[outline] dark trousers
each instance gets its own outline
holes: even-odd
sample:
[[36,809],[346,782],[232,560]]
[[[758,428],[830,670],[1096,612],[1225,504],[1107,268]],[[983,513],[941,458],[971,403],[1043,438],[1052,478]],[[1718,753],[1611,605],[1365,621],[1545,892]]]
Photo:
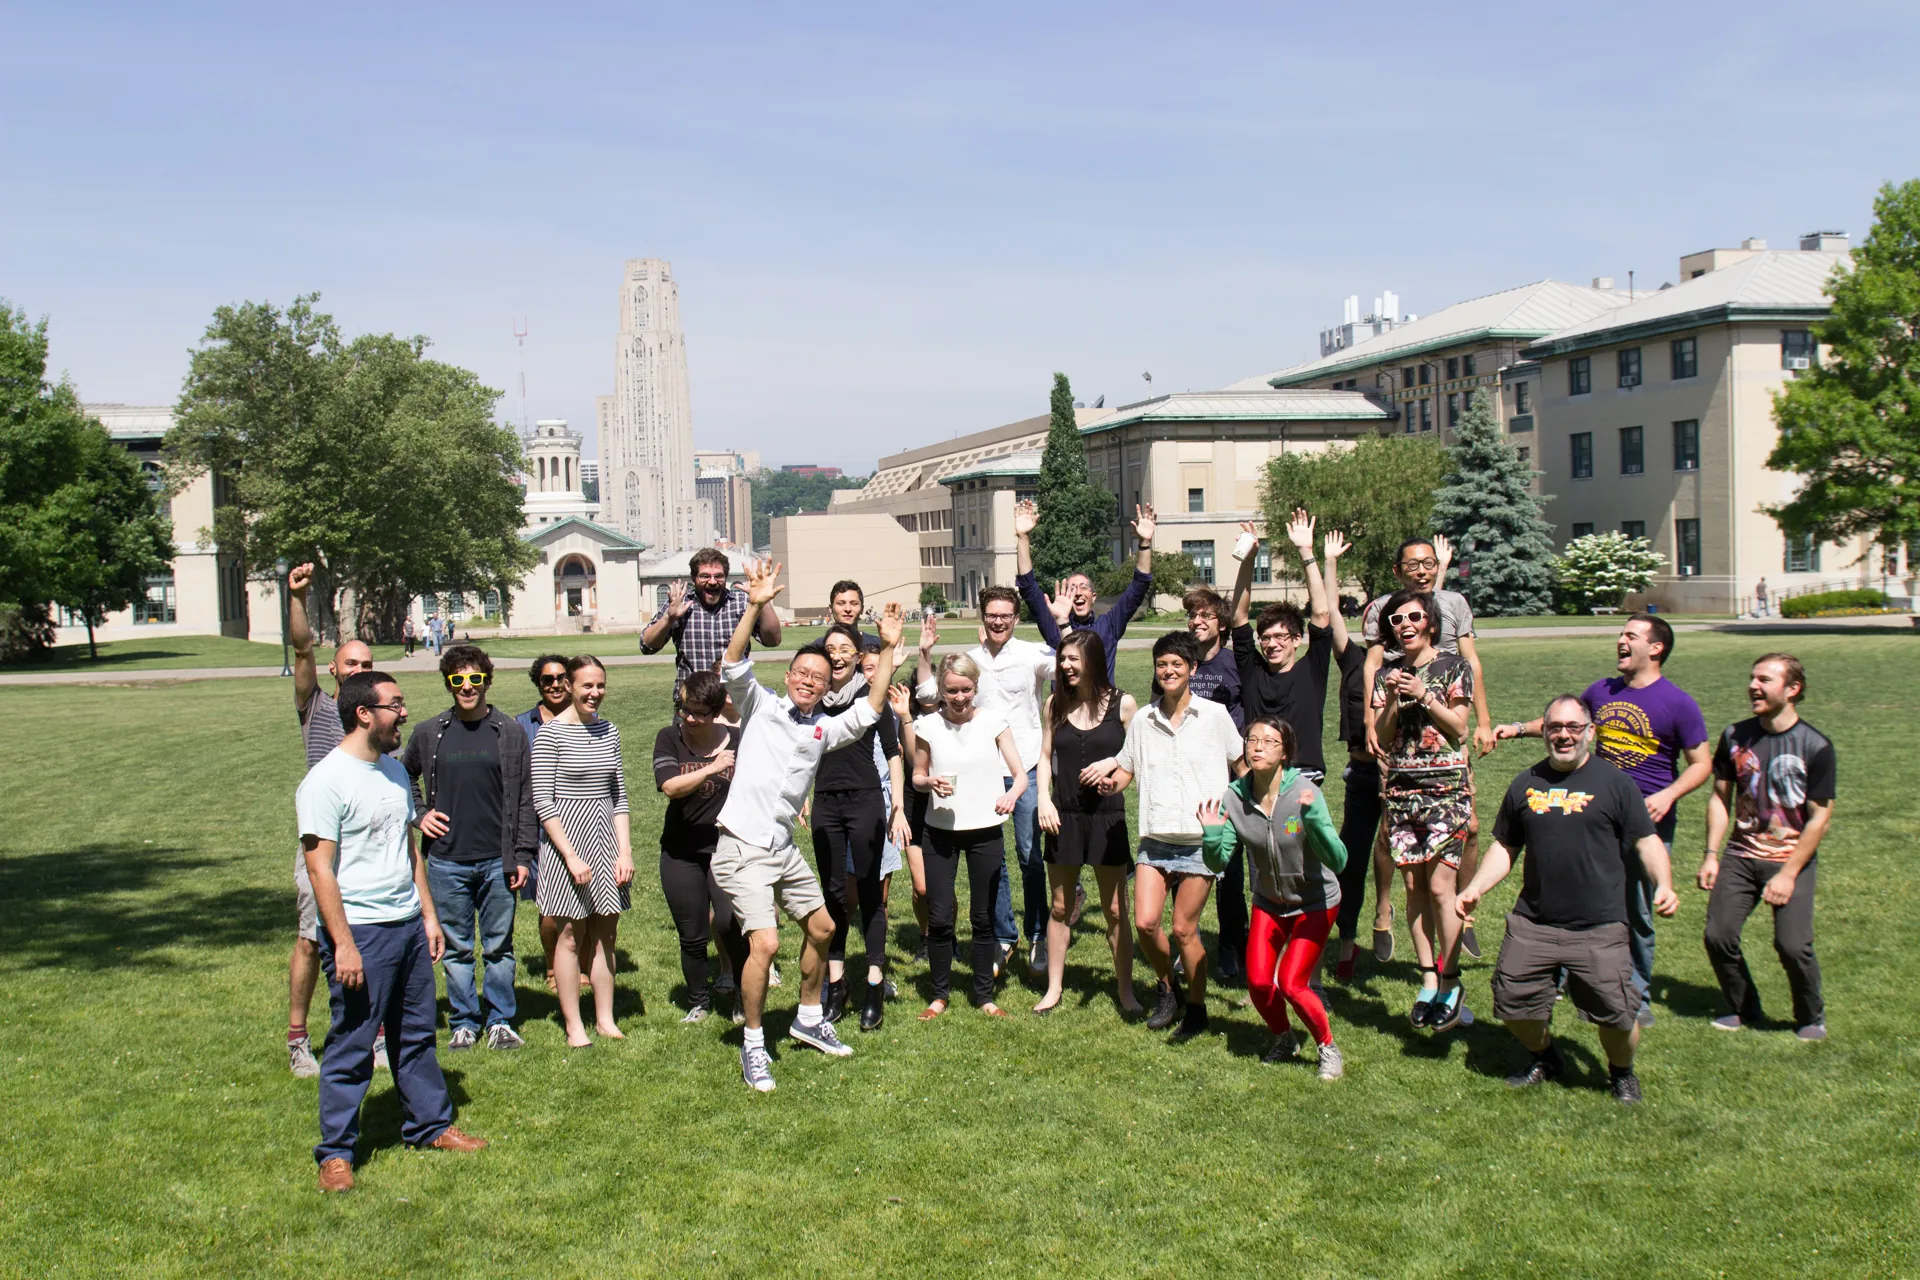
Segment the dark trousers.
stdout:
[[[1780,868],[1779,863],[1737,856],[1724,856],[1708,903],[1704,944],[1730,1012],[1749,1022],[1762,1017],[1760,1001],[1742,951],[1741,934],[1746,920],[1761,903],[1764,886]],[[1813,946],[1813,905],[1817,867],[1817,856],[1801,870],[1787,905],[1773,908],[1774,947],[1787,976],[1792,996],[1796,1027],[1824,1023],[1820,973]]]
[[1343,773],[1345,786],[1340,837],[1348,858],[1338,877],[1342,895],[1337,920],[1339,938],[1356,938],[1358,924],[1372,870],[1372,854],[1378,825],[1382,815],[1381,774],[1377,761],[1349,761]]
[[320,938],[321,958],[330,989],[332,1024],[323,1054],[319,1090],[320,1143],[313,1150],[318,1163],[338,1156],[352,1161],[359,1132],[359,1109],[374,1073],[373,1044],[381,1023],[392,1029],[386,1047],[404,1112],[401,1136],[410,1146],[429,1143],[453,1123],[452,1105],[436,1054],[436,1002],[434,974],[422,918],[351,926],[354,945],[362,959],[365,985],[349,990],[337,981],[333,941],[323,926]]
[[679,939],[680,960],[690,1008],[710,1008],[707,962],[708,944],[715,934],[736,984],[748,950],[730,902],[714,881],[710,867],[712,849],[681,855],[661,851],[660,880]]
[[828,911],[835,927],[828,958],[844,961],[850,920],[845,891],[851,863],[867,964],[884,964],[886,919],[882,897],[880,868],[884,852],[888,815],[883,792],[876,790],[815,792],[811,816],[813,847]]
[[994,905],[1005,876],[1005,853],[1002,826],[966,831],[949,831],[929,826],[923,851],[926,877],[926,902],[929,920],[927,944],[934,999],[948,1000],[955,947],[956,885],[959,863],[964,858],[968,870],[970,899],[971,957],[974,1002],[982,1004],[992,1001],[997,943],[994,933]]
[[[1215,886],[1215,900],[1220,954],[1243,959],[1248,936],[1249,918],[1245,884],[1245,866],[1242,848],[1237,842],[1232,858]],[[1318,786],[1324,782],[1324,772],[1310,769],[1303,772]]]

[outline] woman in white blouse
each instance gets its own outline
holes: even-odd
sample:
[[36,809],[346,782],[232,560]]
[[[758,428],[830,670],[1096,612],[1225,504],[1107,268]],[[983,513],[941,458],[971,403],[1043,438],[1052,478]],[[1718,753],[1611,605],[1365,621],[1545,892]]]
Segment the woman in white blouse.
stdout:
[[928,914],[928,950],[934,998],[920,1016],[924,1020],[940,1016],[947,1008],[955,943],[956,881],[960,860],[966,860],[969,879],[973,993],[976,1004],[989,1016],[1007,1016],[993,1001],[994,966],[998,945],[993,929],[993,908],[1005,867],[1003,824],[1027,784],[1011,731],[1004,720],[973,708],[980,668],[968,656],[955,654],[943,658],[937,678],[941,709],[914,721],[914,787],[930,795],[924,857]]

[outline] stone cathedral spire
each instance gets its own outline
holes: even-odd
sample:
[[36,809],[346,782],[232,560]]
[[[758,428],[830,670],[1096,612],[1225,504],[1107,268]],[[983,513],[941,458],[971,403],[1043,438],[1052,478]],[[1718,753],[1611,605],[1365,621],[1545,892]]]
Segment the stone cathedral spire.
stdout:
[[601,404],[602,522],[658,551],[672,551],[700,546],[707,534],[696,493],[687,358],[671,264],[657,258],[627,260],[620,289],[620,330],[616,345],[614,394]]

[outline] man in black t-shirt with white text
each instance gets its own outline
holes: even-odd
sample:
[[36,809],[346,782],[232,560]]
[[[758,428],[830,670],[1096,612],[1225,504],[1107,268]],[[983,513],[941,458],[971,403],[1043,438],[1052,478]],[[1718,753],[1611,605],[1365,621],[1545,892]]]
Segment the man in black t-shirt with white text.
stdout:
[[1640,1102],[1641,1088],[1633,1068],[1639,1033],[1625,903],[1630,860],[1636,856],[1653,884],[1655,913],[1666,918],[1678,911],[1669,858],[1636,785],[1612,764],[1593,756],[1594,728],[1588,708],[1578,695],[1562,694],[1548,703],[1542,721],[1549,757],[1519,775],[1509,787],[1495,821],[1493,838],[1472,881],[1457,894],[1456,910],[1464,919],[1507,874],[1515,851],[1526,851],[1521,892],[1508,919],[1492,985],[1495,1012],[1533,1055],[1525,1068],[1506,1079],[1510,1087],[1527,1087],[1561,1075],[1566,1068],[1549,1029],[1559,970],[1567,971],[1567,995],[1596,1026],[1609,1063],[1611,1096],[1625,1105]]

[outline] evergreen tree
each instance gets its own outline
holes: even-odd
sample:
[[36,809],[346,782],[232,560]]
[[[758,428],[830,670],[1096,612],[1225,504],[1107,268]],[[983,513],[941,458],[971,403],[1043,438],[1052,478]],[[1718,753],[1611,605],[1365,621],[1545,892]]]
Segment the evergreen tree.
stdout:
[[1034,570],[1039,581],[1049,584],[1076,572],[1092,573],[1111,562],[1111,538],[1115,520],[1114,498],[1091,482],[1076,418],[1069,380],[1064,373],[1055,373],[1051,402],[1051,420],[1039,478],[1036,498],[1040,519],[1030,541]]
[[1793,501],[1767,509],[1787,535],[1813,535],[1818,542],[1836,542],[1865,533],[1891,555],[1902,541],[1920,551],[1920,419],[1920,234],[1920,179],[1883,187],[1875,201],[1875,224],[1852,256],[1851,269],[1837,269],[1826,290],[1833,301],[1828,320],[1814,329],[1826,355],[1774,397],[1779,439],[1766,463],[1769,468],[1796,473],[1804,479]]
[[1545,500],[1528,492],[1533,473],[1501,431],[1486,396],[1470,393],[1449,454],[1451,468],[1434,495],[1433,518],[1435,529],[1450,538],[1469,571],[1460,587],[1477,615],[1516,616],[1550,613],[1556,560],[1551,527],[1541,514]]

